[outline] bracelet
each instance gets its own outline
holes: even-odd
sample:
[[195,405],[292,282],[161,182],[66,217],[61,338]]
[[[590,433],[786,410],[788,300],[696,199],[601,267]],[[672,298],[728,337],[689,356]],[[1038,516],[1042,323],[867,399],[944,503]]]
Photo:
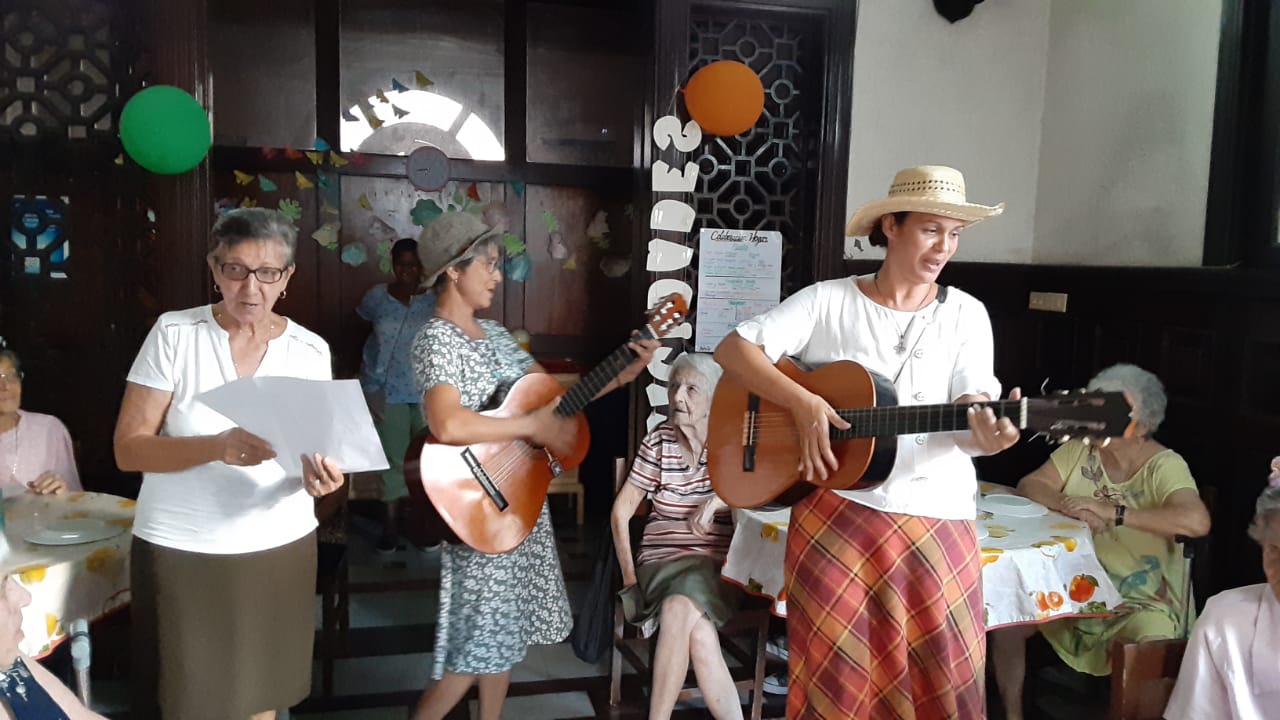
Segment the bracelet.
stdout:
[[1123,526],[1125,517],[1126,506],[1122,504],[1115,506],[1115,513],[1114,526],[1117,527]]

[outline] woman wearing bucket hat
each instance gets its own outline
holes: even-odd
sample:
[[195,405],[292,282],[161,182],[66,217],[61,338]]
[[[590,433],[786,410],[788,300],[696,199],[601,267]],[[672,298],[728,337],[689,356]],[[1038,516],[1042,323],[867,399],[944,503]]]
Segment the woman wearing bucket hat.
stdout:
[[[919,718],[985,717],[984,642],[978,546],[974,527],[976,479],[971,457],[997,453],[1016,443],[1020,432],[1007,420],[971,408],[968,432],[898,437],[897,462],[886,481],[874,489],[846,491],[816,490],[793,508],[786,560],[789,651],[788,718],[912,717]],[[850,359],[892,380],[901,404],[971,403],[999,398],[1000,384],[993,374],[993,337],[985,307],[968,293],[936,284],[937,276],[956,250],[961,230],[1004,209],[967,202],[962,174],[948,167],[924,166],[899,171],[886,198],[868,203],[854,213],[846,228],[847,235],[870,235],[871,243],[886,248],[884,263],[874,274],[817,283],[796,293],[773,310],[739,325],[718,347],[715,358],[762,397],[790,409],[802,447],[802,471],[806,478],[825,477],[837,467],[829,438],[829,427],[848,428],[826,401],[786,377],[773,364],[786,355],[813,366]]]
[[[521,438],[556,451],[573,442],[573,425],[553,415],[554,403],[523,417],[495,418],[477,412],[500,403],[504,390],[526,373],[544,371],[498,322],[476,318],[475,313],[489,307],[501,277],[496,233],[471,214],[452,212],[435,219],[422,233],[418,250],[426,283],[434,288],[438,300],[434,317],[420,330],[413,343],[412,360],[426,422],[437,439],[451,446]],[[532,533],[521,545],[504,554],[483,554],[464,545],[446,545],[441,556],[440,600],[432,672],[435,683],[424,692],[415,711],[414,720],[438,720],[446,716],[474,683],[479,682],[480,719],[496,720],[500,715],[514,665],[524,657],[529,645],[557,643],[569,635],[572,619],[546,504]],[[635,341],[630,345],[637,357],[601,395],[635,379],[653,356],[657,341]]]

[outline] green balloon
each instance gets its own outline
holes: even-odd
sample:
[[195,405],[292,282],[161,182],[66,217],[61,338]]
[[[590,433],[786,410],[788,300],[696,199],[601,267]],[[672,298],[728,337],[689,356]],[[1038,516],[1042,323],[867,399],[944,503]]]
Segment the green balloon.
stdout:
[[146,88],[135,95],[127,102],[121,114],[119,127],[121,140],[127,154],[142,167],[158,174],[181,174],[197,166],[207,154],[212,142],[212,135],[207,113],[194,97],[182,89],[165,84]]

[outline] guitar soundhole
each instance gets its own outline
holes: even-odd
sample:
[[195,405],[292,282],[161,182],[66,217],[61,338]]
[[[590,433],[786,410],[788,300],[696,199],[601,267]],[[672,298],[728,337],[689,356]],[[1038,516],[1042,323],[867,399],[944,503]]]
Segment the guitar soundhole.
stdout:
[[510,506],[508,502],[481,464],[469,448],[464,448],[461,455],[474,477],[501,512],[505,510]]

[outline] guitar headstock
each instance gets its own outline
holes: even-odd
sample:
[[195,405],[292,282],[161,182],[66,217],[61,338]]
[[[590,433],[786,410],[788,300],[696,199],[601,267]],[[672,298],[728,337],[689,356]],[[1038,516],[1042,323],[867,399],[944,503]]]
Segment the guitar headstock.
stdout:
[[1131,416],[1132,408],[1122,392],[1082,392],[1076,393],[1062,393],[1027,400],[1027,427],[1047,436],[1051,441],[1062,442],[1071,439],[1082,439],[1088,442],[1099,441],[1105,444],[1112,438],[1125,436],[1132,422]]
[[662,338],[686,320],[688,310],[688,306],[684,296],[678,293],[672,293],[657,301],[646,313],[646,328],[652,338]]

